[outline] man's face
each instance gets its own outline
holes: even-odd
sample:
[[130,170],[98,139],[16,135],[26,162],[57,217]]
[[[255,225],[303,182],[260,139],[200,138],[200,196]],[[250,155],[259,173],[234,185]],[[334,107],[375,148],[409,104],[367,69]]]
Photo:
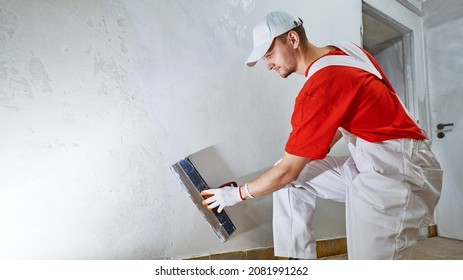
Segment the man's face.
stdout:
[[266,63],[267,69],[277,71],[281,77],[286,78],[291,74],[296,71],[297,62],[296,57],[296,53],[293,47],[290,43],[287,35],[283,38],[275,38],[271,46],[263,58]]

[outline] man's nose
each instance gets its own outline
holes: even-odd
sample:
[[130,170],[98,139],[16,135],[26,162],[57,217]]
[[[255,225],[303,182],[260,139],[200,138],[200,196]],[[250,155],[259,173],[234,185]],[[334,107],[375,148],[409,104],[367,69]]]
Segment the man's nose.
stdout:
[[271,61],[266,61],[266,65],[268,70],[272,70],[274,66],[274,63],[270,62]]

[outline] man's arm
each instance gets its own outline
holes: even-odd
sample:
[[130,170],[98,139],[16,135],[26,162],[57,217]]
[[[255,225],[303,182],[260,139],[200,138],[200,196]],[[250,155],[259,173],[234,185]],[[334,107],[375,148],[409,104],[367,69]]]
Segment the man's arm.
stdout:
[[337,143],[340,138],[342,138],[342,134],[340,130],[337,130],[337,131],[330,145],[330,149]]
[[[249,183],[248,186],[249,191],[252,196],[261,196],[278,190],[288,184],[297,179],[302,170],[310,160],[310,159],[293,155],[285,152],[284,156],[280,163],[279,163],[263,174],[257,179]],[[330,145],[330,148],[336,144],[338,140],[342,137],[342,133],[338,130],[335,135]],[[247,198],[246,191],[240,190],[243,198]]]
[[[257,179],[247,184],[249,191],[252,196],[260,196],[271,193],[278,190],[293,181],[297,179],[302,170],[305,166],[310,160],[310,159],[289,154],[290,153],[285,152],[283,159],[276,165],[264,173]],[[247,198],[247,194],[242,189],[241,192],[244,198]]]
[[[226,207],[232,206],[246,199],[251,195],[252,197],[257,196],[262,196],[276,191],[280,189],[298,178],[299,174],[310,160],[311,159],[290,154],[286,152],[285,153],[282,160],[273,167],[264,173],[257,179],[245,185],[246,187],[241,186],[238,188],[230,187],[226,187],[215,189],[210,189],[202,191],[201,194],[207,198],[203,201],[203,205],[207,206],[209,210],[218,207],[218,211],[219,213]],[[338,130],[332,141],[330,147],[332,147],[342,136],[341,132]]]

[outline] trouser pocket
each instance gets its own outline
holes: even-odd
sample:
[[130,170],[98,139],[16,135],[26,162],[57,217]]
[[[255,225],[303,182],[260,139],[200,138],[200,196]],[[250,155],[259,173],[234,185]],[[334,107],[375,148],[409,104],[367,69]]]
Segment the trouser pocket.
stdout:
[[421,186],[418,186],[418,188],[413,189],[413,194],[415,198],[416,202],[421,208],[423,212],[423,217],[418,226],[419,227],[423,227],[427,226],[431,223],[435,208],[439,200],[441,192],[442,185],[443,171],[440,169],[423,168],[423,180]]
[[353,180],[352,185],[349,190],[349,207],[352,211],[351,214],[355,215],[359,219],[365,222],[374,224],[391,230],[397,232],[402,228],[403,216],[411,197],[409,187],[403,182],[383,175],[371,169],[370,171],[361,173]]

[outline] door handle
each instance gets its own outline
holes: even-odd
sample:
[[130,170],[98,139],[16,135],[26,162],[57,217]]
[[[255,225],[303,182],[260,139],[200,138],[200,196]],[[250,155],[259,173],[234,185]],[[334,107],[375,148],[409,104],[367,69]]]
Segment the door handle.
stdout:
[[[437,129],[440,130],[441,130],[448,126],[453,126],[454,124],[455,123],[450,123],[442,124],[444,123],[441,123],[437,124]],[[445,137],[445,133],[443,131],[439,131],[437,134],[437,136],[440,140],[441,139]]]
[[437,123],[437,128],[438,130],[442,130],[444,128],[448,126],[452,126],[454,125],[453,123],[449,123],[443,124],[444,123],[439,123],[438,125]]

